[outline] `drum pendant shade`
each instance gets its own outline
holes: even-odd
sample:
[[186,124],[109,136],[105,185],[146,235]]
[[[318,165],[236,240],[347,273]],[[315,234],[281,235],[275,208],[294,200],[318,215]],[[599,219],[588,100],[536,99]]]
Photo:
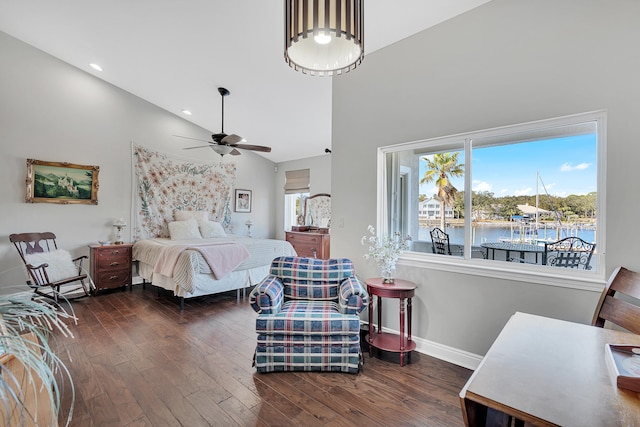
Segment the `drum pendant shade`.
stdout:
[[356,68],[362,61],[364,57],[363,0],[285,0],[285,60],[294,70],[313,75],[324,76],[338,75]]

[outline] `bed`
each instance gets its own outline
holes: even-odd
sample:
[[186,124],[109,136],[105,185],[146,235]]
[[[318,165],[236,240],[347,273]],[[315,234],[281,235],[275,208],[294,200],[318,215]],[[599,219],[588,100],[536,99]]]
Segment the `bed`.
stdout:
[[[138,263],[138,272],[145,282],[150,282],[154,285],[173,292],[177,296],[182,298],[182,304],[186,298],[237,290],[239,299],[240,291],[256,284],[268,275],[271,262],[276,257],[296,254],[290,243],[282,240],[252,238],[234,235],[228,235],[224,237],[208,238],[204,239],[172,240],[168,238],[154,238],[137,241],[133,247],[133,257]],[[249,256],[241,262],[230,272],[217,278],[199,248],[208,245],[240,245],[246,248]],[[178,245],[180,247],[172,274],[159,272],[158,262],[166,251],[175,250]]]

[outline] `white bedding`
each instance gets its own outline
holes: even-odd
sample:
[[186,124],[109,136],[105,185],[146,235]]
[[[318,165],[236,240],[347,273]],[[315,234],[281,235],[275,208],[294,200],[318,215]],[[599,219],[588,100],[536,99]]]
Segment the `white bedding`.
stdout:
[[[220,238],[185,240],[172,240],[165,238],[153,238],[136,242],[133,247],[133,258],[139,262],[139,274],[146,280],[151,282],[155,285],[173,291],[176,296],[187,298],[245,288],[256,284],[268,274],[270,264],[275,257],[296,255],[295,251],[289,242],[280,240],[251,238],[242,236],[229,235]],[[208,240],[213,243],[228,242],[233,242],[241,244],[246,247],[251,255],[232,272],[219,279],[215,279],[210,267],[198,251],[189,249],[182,252],[178,258],[172,277],[168,277],[154,272],[154,268],[163,248],[172,245],[201,245]]]

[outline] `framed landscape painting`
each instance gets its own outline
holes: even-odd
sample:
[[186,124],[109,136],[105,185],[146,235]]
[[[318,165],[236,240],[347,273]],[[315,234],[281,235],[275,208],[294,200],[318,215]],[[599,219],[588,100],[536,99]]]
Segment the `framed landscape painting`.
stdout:
[[27,203],[87,204],[98,204],[97,196],[99,184],[98,180],[99,166],[86,166],[62,162],[52,162],[27,159],[26,198]]
[[243,213],[247,213],[251,212],[252,196],[252,190],[245,190],[235,189],[235,212]]

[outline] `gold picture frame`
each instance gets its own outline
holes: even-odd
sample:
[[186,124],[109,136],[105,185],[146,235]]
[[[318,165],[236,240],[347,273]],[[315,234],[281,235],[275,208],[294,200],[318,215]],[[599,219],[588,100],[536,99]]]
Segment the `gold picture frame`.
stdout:
[[85,204],[98,205],[98,192],[99,184],[98,177],[100,166],[87,166],[63,162],[55,162],[27,159],[26,198],[27,203]]

